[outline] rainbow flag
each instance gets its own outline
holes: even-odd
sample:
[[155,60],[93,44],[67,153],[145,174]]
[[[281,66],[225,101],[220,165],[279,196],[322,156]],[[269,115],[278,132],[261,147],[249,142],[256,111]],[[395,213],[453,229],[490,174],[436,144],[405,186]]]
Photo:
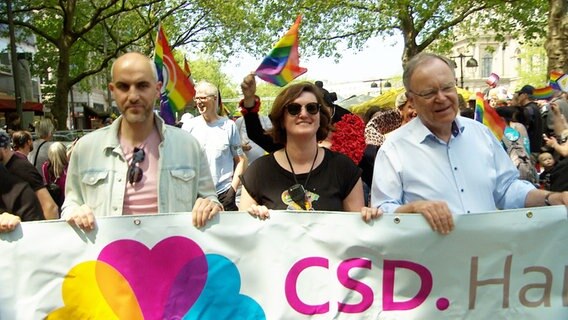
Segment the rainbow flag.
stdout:
[[162,86],[160,102],[160,114],[166,123],[173,125],[176,121],[175,112],[183,111],[186,105],[191,102],[195,94],[195,89],[193,84],[184,73],[175,60],[172,53],[162,26],[160,26],[157,37],[154,58],[157,69],[158,76],[158,80],[162,82]]
[[552,70],[550,73],[549,81],[549,85],[554,89],[558,90],[562,90],[561,86],[560,88],[559,79],[561,78],[565,75],[563,72],[556,70]]
[[476,95],[475,120],[482,123],[488,127],[500,142],[503,137],[506,124],[505,122],[498,114],[488,103],[484,98],[483,93],[478,92]]
[[536,100],[548,100],[552,98],[554,93],[551,85],[541,88],[535,88],[533,92],[533,98]]
[[275,45],[269,54],[262,62],[256,70],[256,75],[266,81],[279,86],[284,86],[299,76],[305,73],[308,70],[299,66],[299,56],[298,52],[299,38],[298,30],[301,20],[301,15],[299,15],[294,24],[289,30]]

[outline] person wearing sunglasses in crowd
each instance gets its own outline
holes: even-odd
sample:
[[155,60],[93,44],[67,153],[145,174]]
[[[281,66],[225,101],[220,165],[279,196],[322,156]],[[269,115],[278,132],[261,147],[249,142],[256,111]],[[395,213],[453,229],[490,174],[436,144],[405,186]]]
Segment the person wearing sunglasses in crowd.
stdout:
[[360,170],[351,159],[344,155],[319,146],[317,142],[326,138],[331,128],[331,116],[328,109],[324,108],[322,95],[316,86],[307,82],[287,86],[275,99],[269,116],[273,126],[269,131],[275,143],[284,146],[281,149],[257,159],[241,177],[243,187],[241,197],[240,208],[261,219],[269,218],[269,209],[286,210],[314,210],[360,212],[365,220],[379,217],[380,210],[364,207],[363,189]]
[[[268,152],[273,152],[281,149],[283,147],[280,143],[275,143],[271,136],[266,134],[266,130],[262,126],[260,119],[258,115],[261,105],[261,100],[256,94],[256,81],[254,73],[249,73],[243,80],[241,87],[243,95],[243,99],[239,103],[239,108],[242,114],[246,128],[248,137],[263,149]],[[330,122],[332,125],[341,120],[344,115],[351,114],[351,112],[333,103],[329,93],[323,87],[320,81],[315,81],[322,86],[321,89],[316,83],[316,87],[323,96],[327,92],[327,101],[325,97],[322,106],[326,106],[331,114],[331,118]],[[328,139],[326,136],[323,140]]]
[[536,189],[530,182],[519,179],[519,173],[500,143],[486,126],[474,120],[459,116],[458,95],[456,89],[454,69],[451,61],[444,57],[432,54],[422,53],[412,58],[406,65],[403,74],[403,80],[408,99],[416,111],[418,117],[391,133],[378,152],[374,165],[381,170],[375,170],[371,190],[371,204],[387,213],[421,213],[434,230],[445,235],[454,229],[453,214],[462,214],[547,205],[568,205],[568,192],[556,193]]
[[147,57],[135,51],[121,56],[113,63],[111,71],[112,79],[109,88],[122,115],[110,125],[84,136],[77,142],[71,155],[67,173],[66,194],[62,210],[62,218],[86,231],[95,228],[95,216],[109,216],[192,211],[192,221],[195,226],[201,227],[218,212],[223,209],[217,198],[206,157],[196,139],[179,128],[165,125],[163,120],[153,112],[155,102],[159,95],[162,84],[157,79],[155,64]]

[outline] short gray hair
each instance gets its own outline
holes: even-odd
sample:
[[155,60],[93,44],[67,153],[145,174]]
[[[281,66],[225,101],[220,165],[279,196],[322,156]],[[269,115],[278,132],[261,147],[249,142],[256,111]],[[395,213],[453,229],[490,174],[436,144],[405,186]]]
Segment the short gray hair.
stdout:
[[446,64],[451,70],[455,79],[455,73],[454,66],[451,60],[443,56],[431,53],[419,53],[419,54],[410,59],[404,68],[403,77],[403,84],[407,92],[410,90],[410,80],[413,74],[420,65],[429,61],[434,60],[440,60]]
[[36,128],[36,132],[39,138],[44,139],[52,135],[55,128],[50,118],[44,118],[39,121],[39,122]]
[[218,112],[220,100],[219,102],[219,91],[217,87],[213,84],[209,82],[205,81],[202,80],[197,83],[195,87],[196,92],[201,91],[205,92],[206,95],[215,97],[216,105],[216,111]]

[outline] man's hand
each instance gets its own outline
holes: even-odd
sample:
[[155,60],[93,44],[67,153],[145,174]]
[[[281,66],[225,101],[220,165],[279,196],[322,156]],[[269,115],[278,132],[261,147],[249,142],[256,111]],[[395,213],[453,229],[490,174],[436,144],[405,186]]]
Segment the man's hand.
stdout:
[[382,216],[383,214],[382,210],[381,210],[377,208],[367,207],[363,207],[361,210],[362,219],[366,222],[370,222],[371,220],[376,219]]
[[95,218],[93,213],[90,207],[86,205],[83,205],[74,209],[70,214],[65,217],[65,219],[70,225],[75,225],[85,231],[92,231],[95,227]]
[[250,73],[244,78],[242,84],[241,82],[241,87],[244,98],[245,99],[245,107],[253,107],[247,104],[246,103],[246,102],[252,99],[254,101],[255,96],[256,92],[256,86],[255,75],[254,73]]
[[10,232],[12,231],[20,224],[21,220],[19,216],[14,215],[7,212],[3,212],[5,213],[0,214],[0,233],[3,232]]
[[448,206],[446,202],[442,201],[417,201],[409,203],[411,209],[403,212],[412,213],[421,213],[430,225],[433,230],[438,232],[442,234],[447,234],[451,232],[454,228],[453,218]]
[[214,215],[221,211],[223,211],[223,207],[219,204],[209,199],[197,198],[192,211],[192,221],[194,226],[199,228],[204,226],[208,220],[212,219]]

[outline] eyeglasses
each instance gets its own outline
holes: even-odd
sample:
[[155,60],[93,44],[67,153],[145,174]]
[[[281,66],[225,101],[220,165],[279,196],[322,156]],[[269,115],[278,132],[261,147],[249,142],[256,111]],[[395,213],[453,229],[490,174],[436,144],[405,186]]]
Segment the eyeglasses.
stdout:
[[214,97],[214,95],[208,95],[206,96],[202,96],[196,97],[198,96],[194,97],[195,102],[196,101],[204,101],[211,97]]
[[130,165],[129,166],[127,176],[128,174],[128,180],[131,185],[140,182],[143,176],[143,172],[141,168],[139,167],[139,163],[143,162],[145,158],[145,153],[143,149],[135,147],[134,150]]
[[454,83],[449,83],[445,85],[438,89],[434,89],[425,91],[418,93],[411,90],[407,91],[426,100],[431,100],[435,98],[438,94],[440,92],[445,96],[457,92],[456,88]]
[[[285,106],[285,107],[290,115],[295,116],[301,113],[302,105],[298,103],[290,103]],[[315,102],[310,102],[312,103],[308,103],[304,106],[306,110],[309,114],[313,115],[317,114],[320,110],[321,106],[319,103]]]

